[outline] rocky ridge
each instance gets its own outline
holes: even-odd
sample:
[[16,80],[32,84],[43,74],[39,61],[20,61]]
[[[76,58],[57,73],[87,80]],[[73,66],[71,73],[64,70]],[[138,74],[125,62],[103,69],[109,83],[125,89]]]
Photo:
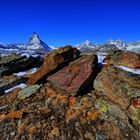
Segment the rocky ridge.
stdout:
[[[1,94],[0,99],[1,103],[0,108],[0,136],[2,140],[8,139],[19,140],[29,139],[68,140],[76,139],[74,140],[111,140],[118,139],[116,140],[132,139],[136,140],[140,139],[140,75],[121,69],[116,66],[125,66],[139,69],[140,59],[140,55],[138,54],[122,51],[118,51],[109,55],[105,59],[105,63],[98,63],[98,58],[96,54],[80,55],[80,53],[77,49],[67,46],[48,53],[44,56],[44,62],[35,73],[25,75],[20,78],[17,76],[10,76],[13,72],[1,75],[0,91],[4,87],[5,90],[14,86],[13,81],[18,79],[19,82],[15,82],[18,84],[21,82],[26,84],[28,87],[24,89],[16,88],[5,94]],[[9,64],[19,63],[21,57],[14,56],[9,62],[9,58],[1,58],[0,63],[1,69],[4,69]],[[4,86],[4,80],[7,80],[9,87],[6,87],[6,83]]]

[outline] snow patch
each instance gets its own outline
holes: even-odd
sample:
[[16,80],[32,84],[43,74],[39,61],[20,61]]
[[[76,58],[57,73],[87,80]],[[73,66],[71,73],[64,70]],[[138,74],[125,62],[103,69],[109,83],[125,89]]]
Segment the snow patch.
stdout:
[[30,54],[24,53],[20,55],[22,56],[26,56],[28,59],[30,56]]
[[33,68],[29,70],[16,73],[12,74],[18,76],[23,76],[27,74],[31,74],[35,73],[38,69],[39,68]]
[[97,53],[98,59],[98,63],[104,63],[104,60],[107,54],[105,53]]
[[140,74],[140,69],[137,69],[129,68],[125,66],[115,66],[126,71],[136,74]]
[[31,56],[35,58],[39,57],[39,54],[32,54]]
[[17,88],[25,89],[27,86],[26,84],[22,83],[18,85],[9,89],[5,90],[5,93],[8,93]]

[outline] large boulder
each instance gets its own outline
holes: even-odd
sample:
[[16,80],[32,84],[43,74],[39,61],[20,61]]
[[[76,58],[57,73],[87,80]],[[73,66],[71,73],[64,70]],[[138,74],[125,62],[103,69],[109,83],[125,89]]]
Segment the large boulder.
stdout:
[[9,75],[13,73],[29,69],[33,67],[35,67],[39,65],[41,65],[41,61],[38,59],[31,56],[27,57],[26,55],[22,56],[23,55],[11,54],[13,55],[5,56],[0,58],[0,76]]
[[134,74],[131,73],[113,66],[106,66],[108,67],[104,67],[100,73],[99,73],[94,82],[94,87],[98,92],[96,93],[100,96],[104,96],[107,97],[110,101],[116,104],[122,108],[122,109],[126,109],[128,106],[130,102],[130,99],[134,97],[140,96],[140,75]]
[[140,68],[140,54],[139,54],[132,52],[119,51],[115,53],[107,56],[105,59],[105,62],[109,64],[125,66],[132,68]]
[[56,69],[60,69],[61,68],[66,64],[78,57],[79,57],[80,52],[76,49],[74,49],[70,46],[67,46],[63,48],[59,48],[58,50],[53,50],[55,51],[50,52],[45,56],[43,65],[42,65],[38,71],[31,75],[31,77],[28,82],[28,84],[33,85],[31,84],[35,84],[45,76],[50,73],[56,70]]
[[103,98],[100,98],[95,101],[95,105],[99,111],[101,115],[101,117],[110,122],[114,123],[114,124],[122,129],[124,129],[129,128],[129,124],[130,125],[128,120],[129,120],[127,116],[126,115],[125,111],[120,109],[120,107],[111,102],[106,100],[106,99],[102,97]]
[[97,55],[85,55],[80,58],[70,63],[69,66],[65,67],[61,70],[50,76],[47,80],[57,89],[67,93],[70,95],[74,95],[79,92],[83,89],[88,85],[89,85],[91,81],[96,73],[98,60]]

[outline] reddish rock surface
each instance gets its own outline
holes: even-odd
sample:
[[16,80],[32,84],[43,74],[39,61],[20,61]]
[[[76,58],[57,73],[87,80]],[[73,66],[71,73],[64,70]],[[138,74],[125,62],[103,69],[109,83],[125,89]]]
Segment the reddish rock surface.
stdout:
[[139,54],[132,52],[118,51],[120,52],[117,52],[111,55],[109,55],[105,58],[105,62],[109,64],[117,65],[126,66],[132,68],[140,68],[140,54]]
[[47,80],[57,89],[67,93],[70,95],[74,95],[79,92],[91,82],[93,76],[96,75],[96,74],[98,59],[96,55],[85,55],[69,64],[69,66],[65,67],[61,70],[50,76],[49,76]]
[[98,91],[98,95],[103,95],[105,96],[114,103],[118,105],[123,109],[126,109],[128,106],[130,102],[130,99],[134,97],[140,96],[140,76],[133,74],[130,73],[126,71],[120,69],[113,66],[107,66],[109,67],[104,67],[97,77],[96,78],[94,82],[94,88]]
[[140,97],[137,98],[133,98],[131,101],[131,103],[128,109],[127,114],[130,119],[131,119],[134,126],[139,129],[140,132]]
[[68,47],[61,48],[48,53],[44,58],[44,62],[43,64],[38,71],[31,75],[29,80],[28,83],[29,84],[31,85],[36,83],[45,76],[49,73],[61,66],[62,67],[64,63],[67,63],[73,60],[78,57],[79,57],[80,52],[76,49],[74,49],[70,46],[66,46]]

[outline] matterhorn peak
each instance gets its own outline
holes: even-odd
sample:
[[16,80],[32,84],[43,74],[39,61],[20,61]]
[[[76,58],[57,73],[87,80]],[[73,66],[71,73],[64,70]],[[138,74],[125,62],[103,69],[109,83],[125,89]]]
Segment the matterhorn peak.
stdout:
[[34,31],[30,38],[28,44],[28,45],[39,44],[40,44],[40,39],[37,33],[35,32]]
[[42,41],[36,32],[33,32],[29,40],[27,45],[27,49],[34,50],[41,50],[42,52],[42,50],[46,51],[50,51],[51,49],[46,43]]

